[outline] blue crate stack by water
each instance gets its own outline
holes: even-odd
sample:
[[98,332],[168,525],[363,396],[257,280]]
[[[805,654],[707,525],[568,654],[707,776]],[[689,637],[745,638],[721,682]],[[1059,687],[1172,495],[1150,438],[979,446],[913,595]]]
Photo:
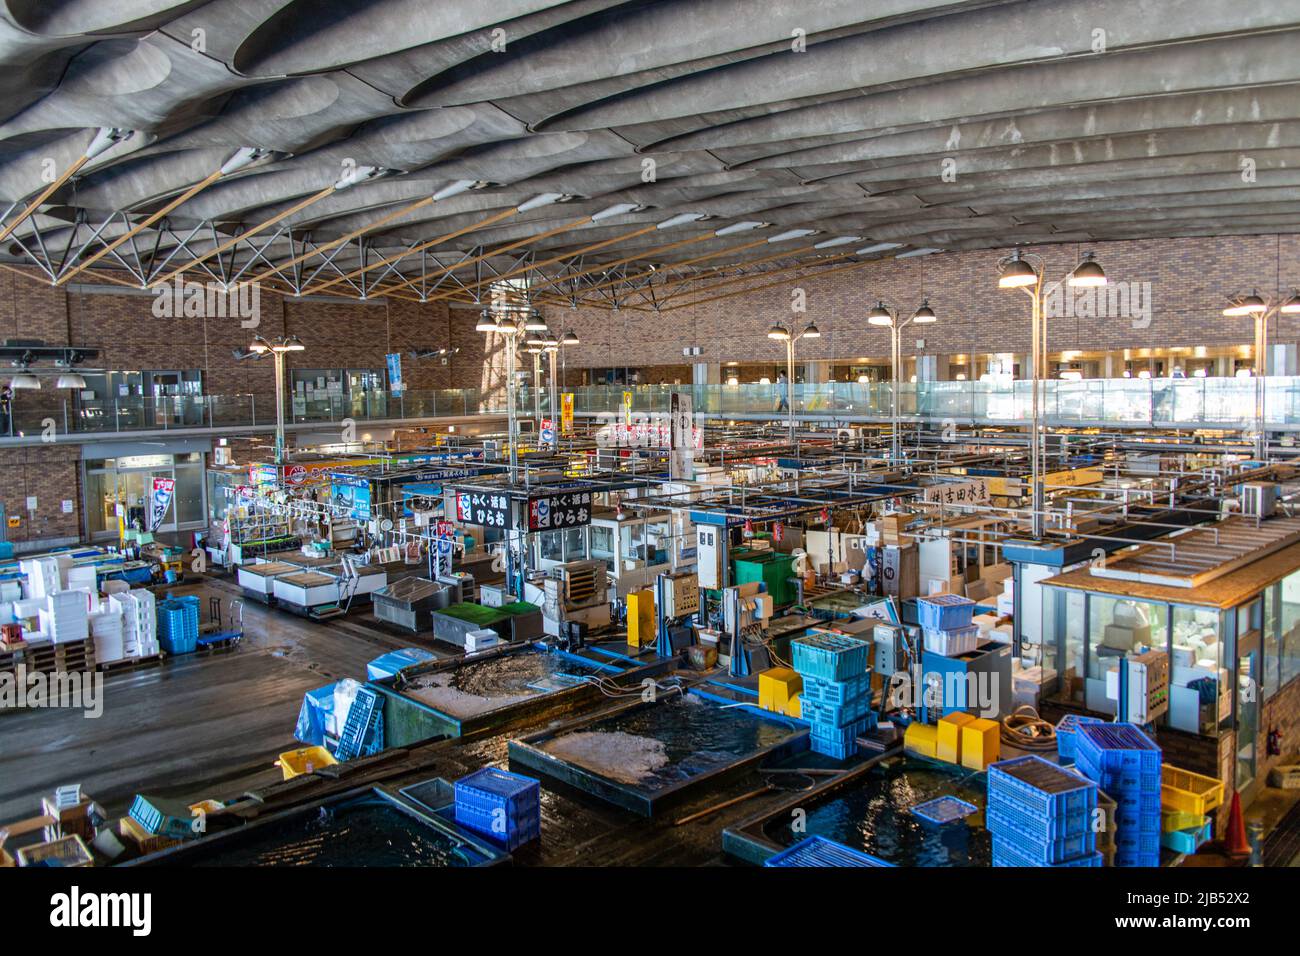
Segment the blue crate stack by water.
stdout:
[[1115,865],[1130,867],[1158,867],[1161,841],[1161,750],[1138,726],[1128,723],[1090,723],[1078,725],[1075,737],[1075,759],[1077,769],[1116,801]]
[[540,782],[533,778],[489,767],[462,778],[455,783],[454,815],[457,824],[490,837],[512,850],[539,838],[541,821],[540,810]]
[[809,836],[792,846],[769,857],[764,863],[764,867],[777,868],[810,867],[893,867],[893,864],[821,836]]
[[169,654],[182,654],[192,652],[196,649],[199,631],[199,599],[195,596],[179,597],[170,596],[156,604],[157,618],[157,636],[161,648]]
[[811,723],[810,742],[814,752],[842,760],[854,755],[857,750],[856,739],[874,725],[874,715],[871,708],[871,673],[868,665],[871,643],[846,635],[814,632],[795,639],[791,644],[793,668],[802,677],[801,715]]
[[1003,867],[1100,867],[1103,857],[1097,852],[1093,823],[1097,802],[1097,785],[1039,757],[1030,755],[992,764],[988,771],[988,800],[986,810],[986,826],[992,835],[993,865]]

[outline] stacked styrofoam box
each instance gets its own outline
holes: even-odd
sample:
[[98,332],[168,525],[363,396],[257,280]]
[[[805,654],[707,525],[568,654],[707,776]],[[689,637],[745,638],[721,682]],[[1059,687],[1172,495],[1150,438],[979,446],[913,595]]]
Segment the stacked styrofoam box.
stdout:
[[156,615],[154,594],[146,590],[137,589],[111,595],[107,600],[123,614],[123,652],[125,657],[146,657],[158,653],[159,649],[156,634]]
[[120,609],[106,601],[102,610],[89,614],[91,634],[94,640],[96,653],[95,658],[98,663],[107,663],[120,660],[125,656],[124,647],[124,616]]
[[42,600],[61,590],[58,563],[54,557],[46,557],[20,561],[20,569],[27,577],[27,598]]
[[98,584],[97,569],[92,565],[78,565],[69,568],[67,576],[69,589],[82,589],[92,594],[98,593]]
[[48,595],[46,608],[40,611],[39,616],[42,631],[55,643],[67,643],[85,641],[89,635],[88,617],[89,609],[89,596],[87,592],[79,590],[67,590]]

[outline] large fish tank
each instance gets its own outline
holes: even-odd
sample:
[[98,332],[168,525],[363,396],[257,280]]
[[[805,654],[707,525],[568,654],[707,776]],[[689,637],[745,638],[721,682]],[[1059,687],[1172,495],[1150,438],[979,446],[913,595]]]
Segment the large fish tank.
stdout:
[[365,788],[276,814],[264,819],[201,839],[137,861],[144,865],[170,865],[227,867],[474,867],[494,865],[509,857],[474,836],[399,796],[377,788]]

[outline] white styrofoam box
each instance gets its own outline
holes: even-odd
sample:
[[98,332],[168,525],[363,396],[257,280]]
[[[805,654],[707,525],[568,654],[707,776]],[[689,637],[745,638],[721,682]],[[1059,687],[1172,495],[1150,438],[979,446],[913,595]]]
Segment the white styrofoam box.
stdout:
[[40,610],[45,607],[45,599],[37,599],[33,598],[14,602],[14,613],[16,618],[20,619],[35,618]]
[[87,615],[83,614],[79,616],[70,616],[59,615],[43,609],[39,614],[40,626],[42,631],[49,635],[53,643],[64,643],[85,641],[89,635]]
[[15,602],[21,600],[23,597],[21,581],[16,579],[9,579],[0,582],[0,601],[9,602]]
[[69,589],[83,589],[92,594],[98,593],[97,569],[92,565],[81,565],[72,567],[68,571],[67,580]]
[[119,610],[92,613],[89,618],[91,632],[95,645],[97,662],[104,663],[121,660],[124,656],[123,616]]
[[20,560],[20,569],[27,578],[27,597],[33,599],[43,599],[61,589],[58,562],[52,557]]
[[999,616],[1009,616],[1014,614],[1014,599],[1013,595],[1004,592],[998,595],[997,602],[997,609]]
[[489,648],[499,643],[499,636],[493,631],[489,629],[480,629],[466,632],[464,648],[467,653],[472,653]]

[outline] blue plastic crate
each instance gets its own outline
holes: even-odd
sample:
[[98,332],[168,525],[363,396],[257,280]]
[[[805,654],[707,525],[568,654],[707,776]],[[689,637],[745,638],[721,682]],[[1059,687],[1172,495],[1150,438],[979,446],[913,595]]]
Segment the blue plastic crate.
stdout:
[[1057,750],[1060,758],[1073,760],[1075,756],[1076,733],[1078,725],[1085,723],[1098,723],[1103,722],[1098,718],[1072,714],[1067,714],[1056,725]]
[[455,822],[477,832],[485,834],[503,843],[511,850],[540,837],[540,782],[536,779],[490,767],[479,770],[455,782]]
[[1049,817],[1045,817],[1025,807],[1024,803],[1002,791],[989,793],[988,809],[996,812],[1032,833],[1036,841],[1045,843],[1079,835],[1092,830],[1093,813],[1082,810]]
[[844,704],[832,704],[801,697],[801,718],[819,727],[846,727],[862,720],[871,711],[872,703],[870,696],[861,696]]
[[1039,828],[1025,826],[991,807],[985,813],[986,827],[997,840],[1004,841],[1028,858],[1048,864],[1059,863],[1094,851],[1096,847],[1095,835],[1090,829],[1077,834],[1045,842],[1038,838]]
[[1145,771],[1131,768],[1116,770],[1106,770],[1098,767],[1091,756],[1083,753],[1076,753],[1076,766],[1078,770],[1109,794],[1153,794],[1158,796],[1161,790],[1161,770]]
[[1200,847],[1211,839],[1212,833],[1212,820],[1208,817],[1201,826],[1161,833],[1160,838],[1161,845],[1178,853],[1187,854],[1195,853]]
[[779,868],[806,867],[894,867],[891,863],[820,836],[810,836],[792,846],[769,857],[764,863],[764,867]]
[[1160,774],[1162,757],[1160,748],[1136,725],[1128,723],[1104,723],[1082,724],[1077,728],[1075,750],[1076,761],[1106,773],[1151,773]]
[[183,839],[193,836],[192,820],[168,812],[143,795],[135,795],[128,811],[128,816],[148,832],[155,835]]
[[1118,828],[1115,837],[1115,843],[1117,850],[1117,854],[1136,854],[1141,857],[1147,857],[1153,855],[1158,859],[1161,842],[1161,833],[1158,831],[1154,833],[1137,833]]
[[924,628],[939,630],[948,630],[965,627],[971,624],[975,606],[975,602],[971,599],[957,595],[941,594],[917,599],[916,605],[919,625]]
[[1117,808],[1115,812],[1115,823],[1117,830],[1123,832],[1146,833],[1161,833],[1161,818],[1160,809],[1158,805],[1153,808],[1141,810],[1137,810],[1125,808]]
[[1089,814],[1096,806],[1097,788],[1095,784],[1033,754],[991,764],[988,770],[988,785],[991,803],[997,799],[996,795],[1004,795],[1009,801],[1020,804],[1028,815],[1047,818],[1071,816],[1080,813]]
[[842,680],[835,681],[804,675],[802,682],[801,701],[806,703],[810,701],[836,705],[841,705],[871,693],[871,674],[869,670],[862,674]]
[[945,795],[911,807],[912,814],[924,822],[932,826],[942,826],[959,821],[978,810],[975,805],[950,795]]
[[822,633],[812,633],[791,640],[791,651],[794,670],[802,676],[834,681],[842,681],[863,675],[868,670],[869,656],[872,645],[866,641],[845,635]]
[[1103,867],[1102,853],[1095,852],[1079,857],[1053,864],[1038,862],[1026,856],[1013,846],[994,838],[992,850],[992,866],[1000,867]]
[[1147,867],[1155,868],[1159,866],[1159,852],[1153,852],[1140,853],[1133,851],[1123,851],[1117,849],[1113,861],[1113,866],[1126,868]]
[[839,728],[821,724],[812,724],[810,732],[810,746],[813,751],[842,761],[857,753],[857,737],[870,728],[870,718],[857,721],[846,727]]

